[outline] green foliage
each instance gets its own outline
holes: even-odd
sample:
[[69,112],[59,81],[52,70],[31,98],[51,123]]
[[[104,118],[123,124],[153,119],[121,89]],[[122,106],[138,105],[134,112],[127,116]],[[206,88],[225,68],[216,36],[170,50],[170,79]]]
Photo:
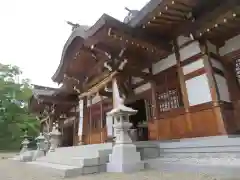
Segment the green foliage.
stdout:
[[31,87],[29,79],[20,79],[20,75],[22,74],[21,70],[16,66],[4,65],[0,64],[0,150],[6,150],[19,149],[22,139],[23,134],[24,134],[23,130],[27,128],[29,136],[37,136],[39,128],[39,123],[36,119],[35,116],[28,112],[28,101],[32,94]]

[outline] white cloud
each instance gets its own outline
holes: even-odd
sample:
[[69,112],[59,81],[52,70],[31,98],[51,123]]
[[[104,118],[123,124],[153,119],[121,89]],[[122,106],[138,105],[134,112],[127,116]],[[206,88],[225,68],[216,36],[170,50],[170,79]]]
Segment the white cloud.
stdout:
[[67,20],[85,25],[92,25],[104,12],[122,21],[127,14],[123,7],[127,7],[131,9],[140,9],[146,4],[148,0],[123,0],[119,1],[113,0],[103,0],[99,1],[95,0],[20,0],[0,0],[0,62],[3,63],[18,65],[24,73],[24,76],[31,79],[34,84],[38,84],[46,86],[56,86],[51,80],[51,78],[59,64],[63,46],[71,32],[71,27],[67,25],[65,21]]

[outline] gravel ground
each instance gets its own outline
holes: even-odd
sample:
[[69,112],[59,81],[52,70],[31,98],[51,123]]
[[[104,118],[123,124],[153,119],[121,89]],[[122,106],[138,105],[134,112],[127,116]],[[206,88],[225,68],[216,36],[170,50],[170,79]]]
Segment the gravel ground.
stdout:
[[[114,173],[102,173],[100,174],[83,176],[75,178],[71,178],[71,180],[127,180],[160,180],[158,179],[165,180],[235,180],[233,179],[227,179],[219,177],[215,177],[203,174],[191,173],[169,173],[163,172],[151,171],[147,170],[149,171],[144,171],[130,174]],[[1,159],[0,160],[0,180],[45,180],[43,179],[50,180],[58,180],[62,179],[58,177],[54,177],[49,174],[43,173],[36,168],[32,168],[25,164],[20,162],[5,159],[8,157],[10,157],[14,154],[10,154],[4,153],[5,154],[0,154]]]

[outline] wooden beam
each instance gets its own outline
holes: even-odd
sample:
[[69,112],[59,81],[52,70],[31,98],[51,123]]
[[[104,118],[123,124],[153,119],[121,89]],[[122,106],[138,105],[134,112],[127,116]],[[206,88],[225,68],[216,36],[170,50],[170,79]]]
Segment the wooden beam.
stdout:
[[[147,38],[143,38],[143,32],[136,29],[130,34],[122,32],[118,30],[110,28],[109,31],[108,35],[114,39],[120,41],[126,42],[126,44],[127,44],[138,47],[142,46],[143,47],[148,51],[157,54],[162,54],[163,50],[165,52],[171,52],[172,48],[172,47],[169,43],[165,42],[162,42],[165,40],[163,40],[164,38],[160,41],[153,43],[150,41],[148,40],[153,38],[149,37]],[[140,33],[141,35],[141,36],[139,35]]]
[[141,71],[141,69],[131,67],[131,68],[129,67],[123,70],[123,71],[126,75],[130,75],[134,77],[140,77],[142,79],[150,81],[152,81],[156,78],[150,73],[149,73]]
[[218,16],[225,13],[231,9],[232,9],[240,4],[240,1],[238,0],[228,0],[224,1],[217,7],[212,11],[210,12],[206,12],[204,13],[200,16],[193,22],[189,20],[182,24],[181,28],[177,29],[174,33],[176,36],[181,35],[183,34],[188,35],[191,33],[194,33],[206,23],[206,22],[214,20],[218,18]]
[[103,90],[102,90],[100,91],[99,92],[100,97],[101,96],[112,97],[112,93],[111,92],[107,92]]
[[114,56],[118,55],[118,52],[115,50],[114,52],[113,48],[106,44],[107,43],[98,42],[98,43],[91,46],[91,49],[102,55],[107,56],[105,57],[110,59],[112,58],[108,56],[110,55],[112,56],[116,55]]
[[85,75],[89,78],[93,76],[93,75],[98,73],[99,68],[102,68],[104,64],[106,61],[106,59],[102,59],[98,61],[91,70],[92,71],[90,71]]
[[148,81],[144,80],[139,82],[138,81],[135,85],[134,83],[131,88],[134,90],[135,89],[141,86],[142,85],[146,84]]
[[79,99],[80,99],[86,96],[89,96],[100,91],[102,89],[109,83],[111,82],[113,77],[114,77],[119,73],[116,71],[114,71],[102,80],[91,87],[86,87],[85,91],[83,91],[85,92],[79,95]]
[[58,99],[50,98],[48,99],[44,99],[43,101],[44,103],[48,103],[60,105],[74,105],[78,103],[77,101],[70,101]]

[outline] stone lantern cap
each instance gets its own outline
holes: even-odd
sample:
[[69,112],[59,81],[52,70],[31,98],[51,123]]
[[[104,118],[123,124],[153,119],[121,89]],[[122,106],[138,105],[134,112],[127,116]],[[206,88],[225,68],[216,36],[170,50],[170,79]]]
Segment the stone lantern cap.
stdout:
[[122,104],[119,104],[118,107],[117,107],[113,109],[109,112],[106,114],[110,116],[123,115],[133,115],[137,113],[137,110],[135,110]]
[[58,125],[56,124],[54,124],[51,132],[50,131],[50,135],[54,135],[58,136],[62,134],[61,133],[58,129]]
[[35,139],[38,141],[45,140],[45,138],[41,132],[40,135]]
[[28,145],[30,143],[28,139],[26,138],[22,141],[22,145]]

